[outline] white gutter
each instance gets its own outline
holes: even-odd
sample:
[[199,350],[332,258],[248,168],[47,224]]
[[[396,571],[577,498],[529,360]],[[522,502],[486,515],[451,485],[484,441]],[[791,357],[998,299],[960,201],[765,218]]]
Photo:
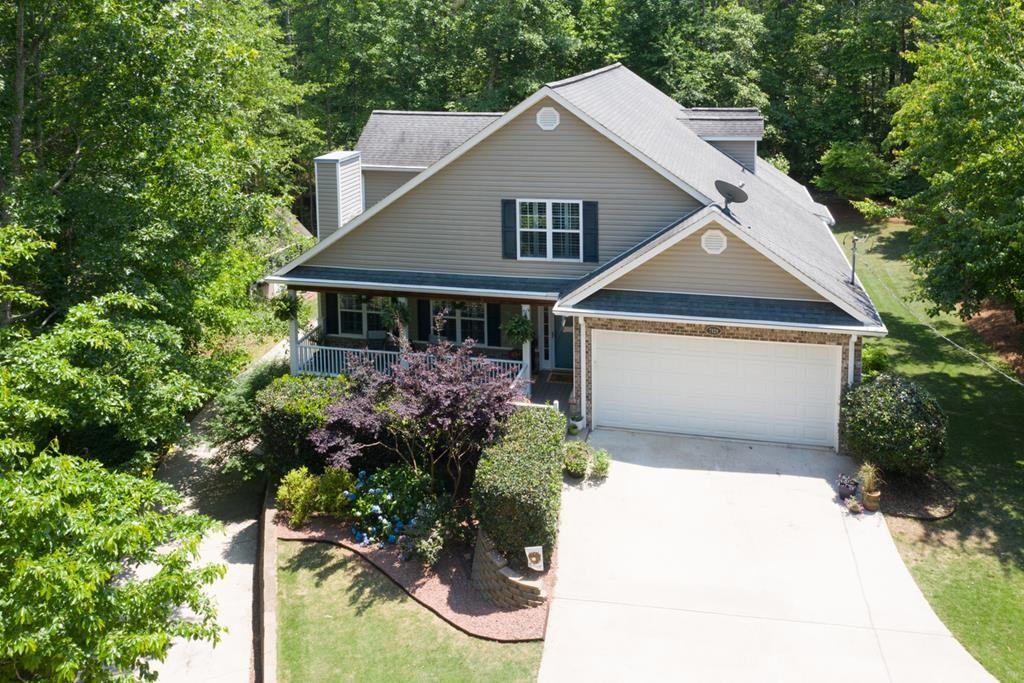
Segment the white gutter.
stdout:
[[439,286],[431,285],[408,285],[373,282],[327,280],[300,278],[292,278],[272,275],[263,280],[269,283],[282,284],[298,288],[306,286],[344,289],[353,288],[377,291],[396,291],[429,294],[459,294],[507,299],[523,299],[541,301],[556,301],[559,295],[556,291],[548,293],[523,291]]
[[733,327],[752,327],[778,329],[793,331],[805,331],[846,334],[855,333],[862,336],[885,336],[888,331],[884,326],[863,327],[859,326],[834,326],[737,319],[704,318],[688,316],[657,314],[635,314],[563,307],[556,304],[552,311],[560,316],[592,317],[648,321],[669,321]]

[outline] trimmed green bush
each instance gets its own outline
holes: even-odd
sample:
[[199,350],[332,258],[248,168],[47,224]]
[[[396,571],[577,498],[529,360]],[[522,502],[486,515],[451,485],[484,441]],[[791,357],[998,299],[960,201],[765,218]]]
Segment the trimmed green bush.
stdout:
[[592,453],[592,466],[590,474],[592,478],[598,478],[602,479],[608,477],[611,461],[611,457],[607,450],[603,449],[599,449]]
[[485,449],[479,463],[471,493],[478,524],[513,566],[525,567],[524,546],[543,545],[549,558],[555,544],[560,504],[563,436],[566,429],[566,419],[559,411],[539,408],[522,408],[510,417],[500,438]]
[[290,513],[288,524],[293,527],[298,527],[317,511],[319,500],[319,478],[315,475],[311,474],[305,466],[289,471],[282,479],[277,494],[278,506]]
[[946,455],[946,418],[937,402],[920,386],[908,379],[886,374],[882,374],[846,392],[842,404],[841,437],[846,451],[858,460],[874,462],[882,471],[905,474],[928,472]]
[[574,478],[579,479],[585,477],[589,468],[591,459],[591,450],[587,443],[582,441],[577,440],[564,443],[563,464],[565,473]]
[[259,421],[259,432],[264,444],[268,469],[277,474],[304,465],[318,471],[323,468],[323,458],[317,455],[308,439],[310,431],[325,426],[327,408],[345,395],[348,382],[342,377],[293,376],[287,375],[277,379],[257,394],[255,402]]
[[247,479],[262,470],[263,462],[253,457],[250,452],[260,430],[259,416],[255,403],[256,395],[275,380],[288,373],[288,365],[283,361],[268,361],[255,365],[236,377],[227,390],[215,399],[215,411],[207,426],[209,437],[214,445],[220,447],[225,459],[225,471],[241,471]]
[[865,344],[862,350],[862,373],[865,378],[871,378],[879,374],[890,371],[892,363],[888,350],[877,344]]
[[339,468],[327,467],[319,481],[318,511],[341,519],[345,518],[351,506],[351,501],[347,495],[355,489],[356,478],[349,471]]

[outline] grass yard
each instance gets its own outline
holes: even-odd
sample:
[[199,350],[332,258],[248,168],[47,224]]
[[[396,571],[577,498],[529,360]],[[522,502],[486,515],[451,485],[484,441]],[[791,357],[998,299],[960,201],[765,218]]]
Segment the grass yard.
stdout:
[[892,353],[895,370],[920,382],[938,399],[949,417],[950,454],[939,473],[957,489],[962,502],[952,519],[926,523],[889,518],[890,527],[906,563],[932,606],[955,635],[988,670],[1002,681],[1024,681],[1024,389],[935,335],[921,320],[926,320],[942,334],[1009,372],[995,354],[955,316],[927,317],[927,304],[914,299],[914,277],[903,258],[908,246],[908,227],[895,221],[884,226],[867,226],[851,211],[837,212],[837,236],[848,253],[853,229],[862,237],[858,250],[858,273],[882,314],[890,334],[880,343]]
[[501,644],[475,638],[458,631],[408,597],[406,593],[356,555],[341,548],[321,543],[279,542],[278,547],[278,675],[282,683],[314,683],[330,681],[535,681],[541,654],[542,643]]

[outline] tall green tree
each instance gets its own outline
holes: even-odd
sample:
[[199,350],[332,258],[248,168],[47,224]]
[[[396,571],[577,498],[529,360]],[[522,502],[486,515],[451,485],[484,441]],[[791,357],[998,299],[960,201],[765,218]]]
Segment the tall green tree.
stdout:
[[214,608],[201,589],[223,574],[223,567],[196,565],[199,540],[212,523],[206,517],[173,513],[182,498],[163,483],[106,470],[98,463],[61,454],[53,447],[36,456],[27,467],[7,471],[0,479],[0,679],[7,681],[63,681],[72,682],[152,680],[151,660],[165,657],[173,638],[217,640],[219,634]]
[[975,314],[988,298],[1011,304],[1019,320],[1024,322],[1024,134],[1021,130],[1021,114],[1024,110],[1024,4],[1019,0],[958,0],[954,2],[922,1],[919,31],[927,36],[908,57],[917,69],[915,79],[894,92],[899,108],[894,118],[893,143],[903,146],[902,156],[927,180],[928,187],[900,205],[915,226],[911,253],[925,293],[941,311],[957,310],[964,317]]
[[284,237],[274,210],[293,192],[302,146],[313,138],[311,126],[294,115],[305,91],[288,79],[289,55],[272,11],[260,0],[79,0],[17,0],[0,8],[0,67],[3,146],[0,157],[0,305],[0,391],[45,403],[36,423],[0,416],[0,424],[17,424],[38,446],[57,436],[73,453],[100,452],[111,461],[154,455],[184,431],[184,417],[244,356],[234,340],[254,322],[270,318],[249,290]]

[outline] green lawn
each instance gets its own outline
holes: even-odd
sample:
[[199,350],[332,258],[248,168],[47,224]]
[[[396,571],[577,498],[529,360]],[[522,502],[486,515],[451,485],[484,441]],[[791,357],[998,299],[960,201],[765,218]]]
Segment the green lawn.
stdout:
[[962,502],[956,514],[948,520],[926,523],[891,520],[890,524],[903,557],[932,606],[958,639],[1001,681],[1024,680],[1024,390],[935,335],[919,320],[925,320],[946,336],[1009,372],[994,353],[955,316],[927,317],[927,304],[914,300],[914,278],[903,257],[909,244],[907,226],[899,223],[869,227],[844,212],[835,231],[848,252],[851,229],[863,238],[859,246],[858,273],[885,319],[890,335],[880,343],[892,352],[896,370],[922,383],[939,401],[949,417],[950,454],[940,473],[958,490]]
[[330,681],[535,681],[541,653],[542,643],[503,644],[474,638],[458,631],[407,596],[402,590],[356,555],[338,547],[317,543],[279,542],[278,547],[278,674],[282,683],[314,683]]

